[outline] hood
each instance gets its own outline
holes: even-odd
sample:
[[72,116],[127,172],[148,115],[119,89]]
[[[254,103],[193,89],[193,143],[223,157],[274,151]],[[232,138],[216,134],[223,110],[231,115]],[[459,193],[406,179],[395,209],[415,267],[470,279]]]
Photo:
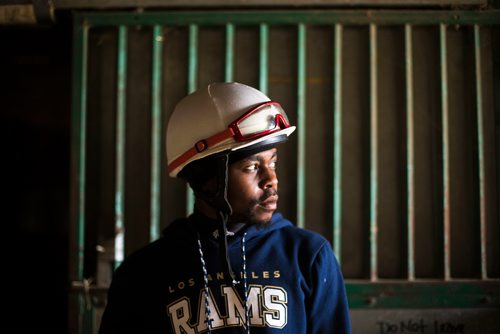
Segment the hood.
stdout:
[[[218,220],[209,218],[197,211],[196,211],[187,218],[178,219],[174,221],[161,232],[165,237],[172,229],[184,231],[184,235],[189,235],[195,238],[199,235],[204,240],[208,239],[214,242],[219,242],[219,232],[220,223]],[[243,233],[246,233],[246,240],[249,241],[255,238],[261,237],[276,230],[293,225],[290,221],[284,218],[281,213],[275,211],[270,222],[263,226],[254,224],[250,225],[240,224],[229,228],[228,243],[229,247],[240,240]]]
[[[268,234],[291,225],[291,222],[287,220],[278,212],[274,213],[270,222],[264,225],[254,225],[238,224],[231,226],[228,230],[225,239],[221,234],[220,221],[206,217],[200,213],[195,211],[192,215],[186,218],[175,221],[163,231],[163,235],[168,235],[170,231],[173,235],[182,236],[186,236],[185,242],[191,239],[197,239],[198,248],[200,257],[200,265],[204,280],[204,290],[205,300],[209,301],[209,280],[207,266],[211,265],[205,261],[205,252],[204,247],[212,244],[208,247],[220,247],[222,255],[220,261],[225,262],[227,271],[230,277],[230,283],[234,286],[243,283],[243,296],[245,312],[245,327],[250,334],[250,327],[248,297],[247,270],[246,243],[256,239],[264,237]],[[242,275],[242,280],[238,279],[232,269],[229,253],[236,254],[238,247],[241,255]],[[210,325],[210,307],[206,306],[205,311],[206,320]],[[208,333],[212,332],[209,324]]]

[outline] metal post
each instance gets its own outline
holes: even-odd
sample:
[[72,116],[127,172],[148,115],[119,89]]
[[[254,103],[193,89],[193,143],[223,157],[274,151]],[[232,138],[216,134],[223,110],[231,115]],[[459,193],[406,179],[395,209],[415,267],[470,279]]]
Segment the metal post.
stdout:
[[[198,60],[198,25],[194,24],[189,24],[189,51],[188,74],[188,93],[194,92],[197,88],[197,82]],[[189,215],[193,212],[194,206],[194,194],[191,188],[187,184],[186,189],[187,196],[186,201],[186,214]]]
[[297,120],[298,142],[297,167],[297,225],[300,227],[305,227],[305,155],[306,124],[305,113],[306,89],[305,83],[306,79],[306,27],[304,23],[299,23],[298,28],[298,75],[297,98]]
[[413,77],[412,26],[409,24],[405,24],[405,47],[406,91],[406,125],[407,139],[406,143],[407,159],[407,230],[408,245],[407,247],[408,257],[408,280],[413,281],[415,278],[415,245],[414,238],[415,230],[414,226],[415,220],[415,178],[414,171],[415,167],[414,158],[414,112],[413,89]]
[[440,58],[441,80],[441,101],[442,123],[442,134],[443,188],[443,216],[444,250],[444,276],[445,280],[449,280],[451,278],[450,271],[450,181],[449,158],[449,129],[448,125],[449,121],[448,100],[448,88],[447,65],[447,49],[446,40],[447,42],[446,28],[446,24],[440,24]]
[[117,76],[117,104],[116,127],[116,170],[115,201],[115,268],[119,266],[123,260],[124,256],[124,240],[125,236],[124,215],[125,170],[125,135],[126,119],[125,115],[126,111],[126,93],[127,71],[127,29],[125,25],[119,26],[118,43]]
[[269,32],[267,24],[262,23],[260,26],[260,40],[259,69],[259,89],[265,94],[267,94],[268,88],[268,32]]
[[378,261],[377,256],[378,246],[377,242],[378,228],[378,124],[377,73],[377,28],[375,24],[369,24],[370,54],[370,120],[371,124],[370,139],[371,144],[370,151],[370,159],[371,163],[370,170],[370,252],[371,256],[370,265],[370,277],[373,282],[378,278]]
[[335,24],[334,35],[335,33],[334,50],[334,126],[334,164],[333,179],[334,183],[333,188],[333,206],[334,210],[333,215],[334,222],[333,233],[333,237],[334,251],[340,264],[341,261],[341,232],[342,210],[342,52],[342,42],[343,26],[340,24]]
[[478,153],[479,185],[480,207],[480,232],[481,254],[481,275],[482,279],[488,279],[487,266],[487,250],[486,246],[487,242],[487,236],[486,221],[487,217],[486,210],[485,172],[484,139],[484,133],[483,126],[484,118],[483,111],[481,63],[481,54],[480,27],[476,24],[474,27],[474,43],[476,92],[477,129]]
[[151,96],[152,100],[151,113],[151,183],[150,187],[151,191],[150,197],[150,240],[153,241],[159,238],[160,228],[160,213],[161,207],[160,202],[161,192],[160,188],[161,176],[161,127],[162,119],[161,115],[162,107],[161,101],[162,75],[162,54],[163,40],[162,27],[158,25],[153,26],[152,47],[152,92]]
[[[70,266],[70,280],[84,283],[85,227],[85,199],[86,169],[87,107],[87,88],[88,26],[85,21],[80,20],[75,24],[73,34],[74,38],[73,47],[74,58],[73,65],[73,72],[74,84],[72,92],[73,96],[72,119],[72,139],[71,162],[72,176],[75,180],[72,186],[72,220],[75,238],[74,241],[75,246],[72,250],[71,255],[75,257]],[[75,308],[70,308],[75,311],[71,312],[72,317],[79,325],[82,321],[83,328],[78,328],[79,331],[92,325],[86,316],[87,307],[84,296],[80,295],[70,297]]]
[[234,57],[234,25],[230,23],[229,23],[227,24],[226,25],[226,48],[225,71],[225,81],[228,82],[232,82],[233,80]]

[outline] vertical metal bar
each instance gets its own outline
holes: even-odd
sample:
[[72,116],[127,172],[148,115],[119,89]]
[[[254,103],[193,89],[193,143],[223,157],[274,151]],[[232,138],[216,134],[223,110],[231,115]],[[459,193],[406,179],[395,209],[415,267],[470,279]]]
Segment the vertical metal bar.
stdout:
[[450,271],[450,182],[449,159],[449,130],[448,125],[449,121],[448,98],[447,56],[447,33],[445,24],[440,24],[440,61],[441,83],[442,134],[442,138],[443,184],[443,208],[444,248],[444,276],[445,280],[449,280],[451,278]]
[[115,252],[114,256],[115,264],[115,268],[120,265],[124,257],[124,237],[125,233],[124,218],[124,202],[125,180],[125,134],[126,92],[127,70],[127,27],[123,25],[119,26],[118,43],[117,74],[117,92],[116,141],[116,163],[115,206]]
[[[197,88],[198,56],[198,25],[194,24],[189,24],[189,47],[188,54],[189,58],[188,63],[188,93],[194,92]],[[187,184],[187,188],[186,192],[187,196],[186,201],[186,214],[189,215],[193,212],[194,204],[194,194],[191,188]]]
[[341,231],[342,209],[342,52],[343,54],[342,43],[343,25],[336,23],[334,32],[335,36],[334,47],[334,108],[334,167],[333,173],[334,177],[333,194],[334,219],[333,236],[334,252],[339,262],[341,261]]
[[266,94],[268,90],[268,44],[269,33],[268,25],[263,22],[260,26],[260,40],[259,69],[259,90]]
[[[84,281],[85,227],[85,194],[86,172],[86,159],[87,107],[87,78],[88,32],[88,26],[83,20],[79,20],[74,26],[73,37],[73,73],[74,83],[72,93],[72,99],[73,103],[72,110],[72,136],[71,140],[72,144],[71,157],[72,178],[76,179],[72,187],[72,223],[74,224],[75,240],[75,247],[70,256],[74,257],[72,260],[70,276],[71,280]],[[90,327],[86,320],[86,306],[82,296],[80,295],[71,301],[74,302],[75,308],[71,308],[72,319],[78,323],[83,322],[83,327]]]
[[233,80],[234,57],[234,25],[229,22],[226,26],[226,48],[225,71],[225,82],[232,82]]
[[371,257],[370,262],[370,279],[375,281],[378,277],[378,268],[377,257],[378,245],[377,241],[378,229],[378,120],[377,113],[378,115],[377,82],[377,28],[375,24],[370,24],[369,28],[370,52],[370,108],[371,136],[370,159],[371,163],[370,170],[370,253]]
[[74,75],[73,102],[73,114],[72,159],[74,174],[76,177],[76,191],[74,196],[75,206],[76,207],[74,221],[76,224],[76,253],[74,278],[81,280],[85,277],[83,272],[84,268],[85,226],[85,193],[86,171],[86,138],[87,130],[86,126],[87,118],[87,76],[88,30],[88,26],[84,23],[80,26],[75,26],[74,33],[74,41],[73,45],[74,55],[73,71]]
[[485,181],[484,141],[484,134],[483,125],[484,119],[483,112],[481,63],[481,54],[480,27],[476,23],[474,26],[474,42],[475,58],[476,102],[477,119],[478,151],[479,183],[480,209],[480,231],[481,253],[481,275],[482,279],[487,279],[488,275],[487,270],[487,251],[486,247],[487,241],[486,218],[486,204]]
[[194,92],[197,88],[197,82],[198,60],[198,25],[194,24],[189,24],[189,50],[188,55],[189,59],[188,68],[188,93]]
[[163,40],[162,27],[158,25],[153,26],[152,47],[152,90],[151,128],[151,163],[150,206],[150,240],[152,241],[159,238],[160,226],[160,197],[161,193],[160,189],[161,173],[161,124],[162,120],[161,115],[162,106],[161,102],[162,74],[162,52]]
[[406,117],[407,139],[406,143],[407,159],[407,214],[408,262],[408,280],[413,281],[415,278],[414,226],[415,220],[415,187],[414,164],[414,122],[413,77],[412,26],[409,24],[405,24],[405,52],[406,86]]
[[306,77],[306,29],[305,24],[299,22],[298,29],[298,76],[297,99],[297,121],[298,137],[297,172],[297,225],[300,227],[305,227],[305,162],[305,154],[306,124],[305,113],[306,91],[305,83]]

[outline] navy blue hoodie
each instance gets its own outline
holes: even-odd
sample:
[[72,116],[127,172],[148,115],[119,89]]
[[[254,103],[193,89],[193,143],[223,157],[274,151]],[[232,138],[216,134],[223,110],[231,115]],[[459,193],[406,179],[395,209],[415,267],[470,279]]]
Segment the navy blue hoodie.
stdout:
[[[279,213],[274,214],[271,222],[265,226],[247,226],[227,239],[231,265],[239,281],[237,285],[232,284],[221,249],[216,222],[196,213],[188,218],[175,221],[164,231],[164,236],[129,256],[115,272],[108,294],[107,304],[100,327],[100,334],[121,333],[186,333],[191,334],[208,332],[206,304],[210,305],[211,333],[246,333],[245,313],[249,315],[250,333],[288,333],[292,334],[309,333],[350,333],[350,319],[343,278],[336,259],[328,241],[317,233],[296,227]],[[208,291],[205,287],[205,277],[208,282]],[[242,268],[245,257],[247,268]],[[247,279],[244,285],[244,271]],[[247,295],[245,308],[245,290]]]

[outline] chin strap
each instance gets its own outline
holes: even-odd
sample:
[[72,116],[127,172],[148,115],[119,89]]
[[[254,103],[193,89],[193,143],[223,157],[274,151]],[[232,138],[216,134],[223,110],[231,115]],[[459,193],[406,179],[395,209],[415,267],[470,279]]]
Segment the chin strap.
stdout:
[[[227,227],[229,218],[232,212],[232,208],[227,198],[228,182],[229,158],[229,154],[224,154],[217,161],[216,192],[211,196],[203,194],[204,198],[214,207],[217,209],[220,221],[219,230],[219,238],[221,253],[221,257],[226,266],[227,272],[229,273],[233,286],[240,283],[232,269],[229,253],[228,242],[227,237],[229,233]],[[243,328],[246,334],[250,334],[250,325],[248,301],[247,266],[246,265],[246,233],[243,234],[242,241],[242,247],[241,252],[243,267],[243,280],[245,316]],[[200,256],[204,274],[205,294],[205,305],[208,333],[211,333],[212,326],[211,321],[210,307],[208,301],[209,297],[208,282],[208,276],[203,254],[202,247],[199,235],[198,236],[198,241]]]
[[220,156],[217,162],[216,191],[212,199],[211,203],[219,212],[223,212],[229,217],[232,213],[232,208],[227,198],[228,182],[229,158],[229,153],[227,153],[221,156]]
[[215,191],[205,191],[199,188],[196,192],[196,196],[198,196],[211,206],[217,210],[219,220],[220,224],[218,229],[220,238],[221,260],[226,263],[227,270],[231,278],[233,285],[239,283],[232,269],[230,262],[227,239],[228,231],[227,226],[229,217],[232,213],[232,208],[227,198],[228,182],[229,156],[229,152],[221,155],[215,160],[217,173],[215,176]]
[[227,226],[229,218],[232,212],[232,208],[227,198],[228,183],[229,155],[225,154],[217,161],[218,165],[217,184],[217,188],[214,200],[214,205],[218,211],[220,222],[220,231],[219,235],[221,236],[220,242],[221,246],[221,254],[225,263],[233,285],[238,284],[238,282],[232,268],[230,260],[227,238],[228,234]]
[[236,279],[236,276],[232,269],[229,253],[227,238],[228,233],[227,228],[228,215],[221,211],[219,211],[220,221],[221,221],[220,232],[221,237],[220,241],[221,245],[221,254],[225,263],[227,267],[227,270],[231,278],[231,283],[232,281],[233,286],[240,282]]

